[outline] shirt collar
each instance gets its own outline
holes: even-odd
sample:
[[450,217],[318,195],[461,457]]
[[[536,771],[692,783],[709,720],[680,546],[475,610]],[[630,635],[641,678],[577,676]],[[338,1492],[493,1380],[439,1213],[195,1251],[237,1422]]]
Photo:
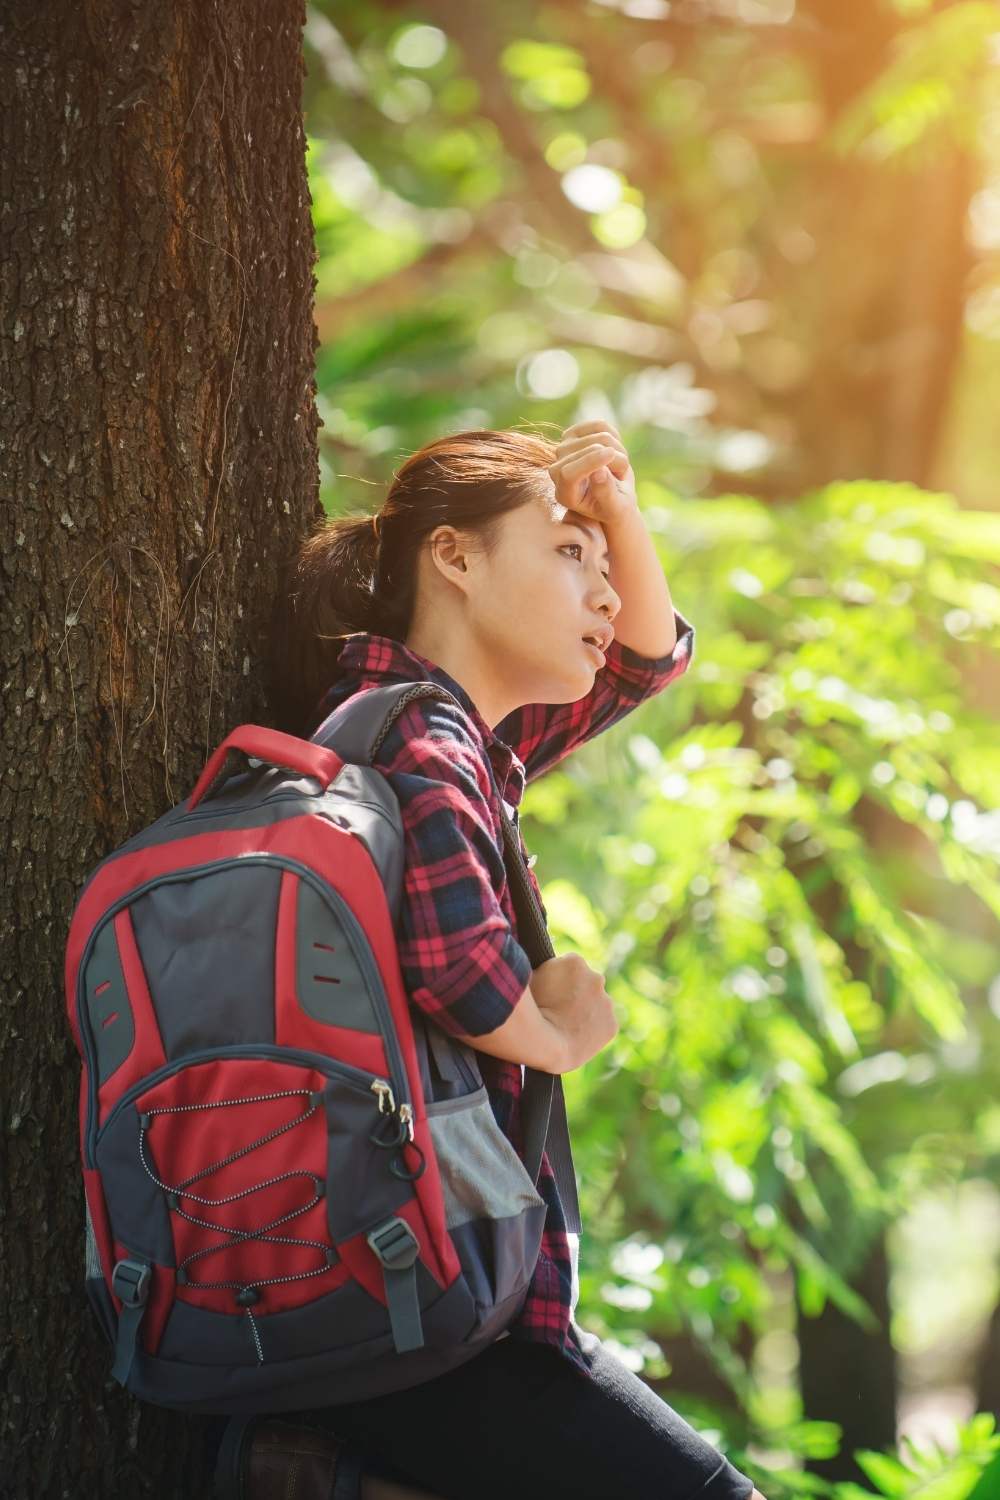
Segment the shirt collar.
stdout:
[[324,717],[345,698],[361,686],[372,681],[416,681],[431,680],[446,688],[459,702],[474,726],[490,759],[500,796],[515,810],[519,805],[525,784],[525,768],[513,749],[498,737],[480,713],[471,697],[461,684],[442,667],[416,652],[397,639],[372,631],[356,631],[346,636],[337,660],[342,676],[321,702],[317,712]]

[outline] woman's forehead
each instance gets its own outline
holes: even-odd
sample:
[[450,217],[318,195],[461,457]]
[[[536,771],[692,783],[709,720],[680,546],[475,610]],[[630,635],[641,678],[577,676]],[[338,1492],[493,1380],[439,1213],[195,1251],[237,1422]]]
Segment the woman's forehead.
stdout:
[[545,497],[541,505],[533,508],[548,524],[572,525],[580,528],[596,543],[603,543],[605,539],[604,529],[596,520],[557,501],[553,498]]

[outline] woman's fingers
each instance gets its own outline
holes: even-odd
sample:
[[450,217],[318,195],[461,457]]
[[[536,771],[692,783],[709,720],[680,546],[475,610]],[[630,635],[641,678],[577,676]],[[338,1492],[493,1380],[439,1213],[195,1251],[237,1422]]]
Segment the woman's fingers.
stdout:
[[613,431],[599,426],[593,434],[585,434],[564,439],[556,445],[557,454],[560,458],[583,450],[597,442],[607,446],[613,446],[618,451],[627,456],[627,451],[624,444],[618,434]]
[[620,435],[615,427],[604,418],[597,418],[578,422],[564,429],[563,440],[580,436],[584,437],[602,434],[620,440]]
[[568,454],[557,460],[550,466],[549,471],[554,479],[557,475],[569,479],[576,479],[586,476],[602,466],[606,466],[619,477],[623,477],[628,465],[627,456],[617,448],[605,443],[588,444],[582,451]]

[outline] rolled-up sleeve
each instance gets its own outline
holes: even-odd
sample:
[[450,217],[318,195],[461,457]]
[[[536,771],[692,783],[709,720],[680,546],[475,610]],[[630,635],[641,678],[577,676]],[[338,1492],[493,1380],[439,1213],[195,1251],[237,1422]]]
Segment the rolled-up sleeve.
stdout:
[[376,762],[398,798],[404,830],[404,877],[397,929],[398,955],[404,984],[411,1001],[448,1033],[478,1036],[493,1030],[509,1019],[533,972],[528,955],[516,939],[500,901],[507,875],[501,850],[497,845],[488,797],[490,776],[481,759],[481,752],[457,709],[437,700],[418,700],[401,714],[386,737]]
[[677,639],[670,651],[659,657],[647,657],[614,638],[609,645],[604,666],[597,672],[591,691],[578,700],[563,704],[531,703],[513,711],[496,726],[496,735],[513,749],[523,764],[528,783],[552,767],[577,747],[613,726],[639,705],[653,697],[686,672],[693,657],[695,638],[695,628],[675,607],[674,614]]

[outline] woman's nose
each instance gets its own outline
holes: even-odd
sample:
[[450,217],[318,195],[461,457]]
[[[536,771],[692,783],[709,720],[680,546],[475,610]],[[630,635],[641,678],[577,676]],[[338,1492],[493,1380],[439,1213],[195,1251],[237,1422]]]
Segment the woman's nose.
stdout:
[[608,608],[609,618],[613,620],[622,605],[620,598],[606,577],[602,575],[603,583],[597,607],[601,609]]

